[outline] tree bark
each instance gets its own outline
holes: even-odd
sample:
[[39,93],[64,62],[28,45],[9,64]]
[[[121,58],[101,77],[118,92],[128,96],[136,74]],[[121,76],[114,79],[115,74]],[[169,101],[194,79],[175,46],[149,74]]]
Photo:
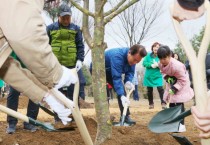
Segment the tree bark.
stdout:
[[110,114],[109,110],[108,105],[106,90],[106,85],[105,66],[104,51],[106,48],[106,46],[104,42],[104,25],[103,21],[104,21],[102,4],[101,0],[96,0],[95,3],[96,12],[100,12],[95,15],[95,17],[94,35],[93,42],[94,42],[92,50],[92,55],[93,67],[92,71],[93,81],[93,92],[95,105],[96,111],[96,115],[98,123],[97,134],[95,141],[95,144],[98,145],[104,142],[106,139],[111,137],[112,131],[112,125],[110,119]]

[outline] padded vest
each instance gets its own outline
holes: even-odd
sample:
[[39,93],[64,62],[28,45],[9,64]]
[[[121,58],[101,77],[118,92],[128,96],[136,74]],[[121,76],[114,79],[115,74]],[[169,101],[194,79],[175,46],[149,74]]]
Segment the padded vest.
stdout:
[[75,41],[76,31],[74,30],[64,29],[62,28],[58,30],[54,30],[50,32],[51,37],[52,39],[51,43],[52,49],[54,53],[58,59],[59,62],[63,65],[68,67],[71,66],[75,66],[76,62],[77,55],[77,51]]

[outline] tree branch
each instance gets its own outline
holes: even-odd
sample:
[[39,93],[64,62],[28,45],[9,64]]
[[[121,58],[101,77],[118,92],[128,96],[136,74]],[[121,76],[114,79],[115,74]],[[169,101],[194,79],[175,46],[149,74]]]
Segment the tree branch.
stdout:
[[111,14],[104,20],[104,24],[107,24],[109,22],[116,16],[129,7],[138,1],[140,0],[133,0],[131,1],[127,4],[122,7]]
[[[83,18],[82,27],[83,35],[86,41],[88,46],[90,47],[88,48],[92,48],[93,46],[93,40],[90,34],[89,27],[88,29],[89,23],[89,19],[87,18],[89,18],[87,14],[85,13],[83,14]],[[88,10],[89,10],[89,0],[84,0],[84,8]]]
[[103,0],[102,4],[101,4],[99,13],[101,13],[102,9],[103,10],[105,3],[106,5],[107,0]]
[[127,0],[121,0],[115,7],[108,11],[104,13],[104,17],[108,16],[109,15],[115,11],[119,9],[119,7]]
[[95,14],[91,12],[87,9],[83,8],[73,0],[69,0],[71,3],[73,5],[83,13],[87,15],[92,16],[94,19],[95,15]]

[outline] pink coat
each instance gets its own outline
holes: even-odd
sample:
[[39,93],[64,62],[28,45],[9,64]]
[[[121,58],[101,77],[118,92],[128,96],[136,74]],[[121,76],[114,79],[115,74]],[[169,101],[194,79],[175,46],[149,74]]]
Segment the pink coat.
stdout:
[[163,65],[159,63],[159,67],[162,73],[165,75],[173,76],[177,78],[177,81],[175,85],[174,83],[174,87],[178,89],[179,90],[175,93],[177,94],[171,95],[169,94],[170,84],[166,83],[166,87],[163,98],[165,102],[166,101],[170,101],[170,103],[181,103],[186,102],[192,99],[194,95],[194,92],[190,86],[190,83],[189,76],[184,64],[179,61],[178,61],[173,58],[171,58],[169,63],[167,66],[163,67]]

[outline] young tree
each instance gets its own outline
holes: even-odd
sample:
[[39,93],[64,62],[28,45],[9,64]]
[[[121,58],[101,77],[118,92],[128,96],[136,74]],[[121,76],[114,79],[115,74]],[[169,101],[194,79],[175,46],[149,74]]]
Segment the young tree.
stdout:
[[[98,124],[98,126],[97,135],[95,140],[95,144],[99,144],[103,143],[106,139],[111,137],[112,129],[112,125],[110,119],[110,115],[108,107],[107,96],[106,91],[105,66],[104,55],[104,51],[107,47],[106,43],[104,41],[104,37],[105,25],[113,19],[113,18],[138,1],[139,0],[122,0],[114,7],[108,11],[104,13],[104,9],[106,2],[107,4],[107,0],[95,0],[94,3],[95,12],[93,12],[89,11],[89,0],[83,0],[84,4],[82,8],[78,3],[77,4],[74,0],[70,0],[71,3],[77,8],[81,11],[83,12],[83,24],[82,31],[83,29],[83,34],[88,45],[92,50],[93,72],[92,70],[93,82],[93,92],[95,104],[96,112],[96,116]],[[94,20],[94,33],[92,37],[88,28],[89,16],[93,18]]]

